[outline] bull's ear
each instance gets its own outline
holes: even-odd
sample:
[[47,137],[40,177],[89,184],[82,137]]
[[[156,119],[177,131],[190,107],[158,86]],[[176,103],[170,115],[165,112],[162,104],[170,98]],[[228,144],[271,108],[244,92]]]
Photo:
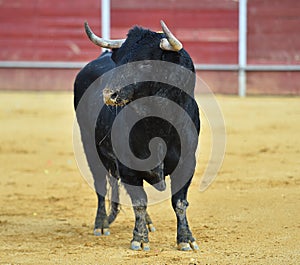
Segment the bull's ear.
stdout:
[[95,44],[103,48],[113,49],[114,48],[120,48],[123,43],[124,43],[126,39],[112,40],[107,40],[97,36],[91,29],[88,24],[86,20],[84,24],[85,28],[85,31],[90,40]]
[[183,47],[182,43],[176,38],[168,28],[165,23],[161,20],[161,23],[162,29],[166,36],[166,38],[163,38],[160,43],[160,48],[164,50],[172,51],[176,51],[176,52],[180,51]]
[[118,60],[119,62],[121,58],[120,56],[122,55],[119,55],[118,50],[119,52],[119,48],[113,48],[112,51],[111,60],[112,58],[113,62],[117,64]]

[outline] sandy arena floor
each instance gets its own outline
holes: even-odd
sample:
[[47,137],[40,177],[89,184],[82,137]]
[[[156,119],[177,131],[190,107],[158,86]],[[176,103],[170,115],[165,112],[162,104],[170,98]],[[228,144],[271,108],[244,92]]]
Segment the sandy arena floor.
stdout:
[[201,139],[202,150],[196,175],[189,191],[189,202],[188,215],[191,228],[200,246],[201,251],[184,253],[176,250],[175,237],[175,217],[169,200],[148,208],[158,232],[150,234],[151,252],[134,252],[129,249],[133,226],[133,213],[130,207],[123,207],[116,221],[111,227],[111,235],[107,237],[94,237],[93,226],[96,208],[96,196],[81,176],[77,168],[73,153],[72,138],[73,114],[71,93],[10,93],[0,92],[0,98],[0,230],[0,264],[257,264],[299,264],[300,256],[300,98],[274,97],[249,97],[245,99],[221,96],[217,97],[224,115],[227,129],[227,147],[223,166],[216,180],[210,188],[203,193],[199,192],[199,184],[209,152],[209,128],[204,121]]

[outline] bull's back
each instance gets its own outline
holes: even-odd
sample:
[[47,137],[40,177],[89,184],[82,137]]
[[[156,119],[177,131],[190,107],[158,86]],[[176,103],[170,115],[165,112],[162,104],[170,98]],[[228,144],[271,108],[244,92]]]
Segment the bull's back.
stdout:
[[83,68],[81,70],[76,77],[74,84],[74,108],[76,109],[78,105],[81,98],[90,85],[98,78],[107,72],[115,67],[115,63],[114,62],[111,58],[111,52],[105,51],[107,52],[102,53],[98,58],[94,60],[89,63]]

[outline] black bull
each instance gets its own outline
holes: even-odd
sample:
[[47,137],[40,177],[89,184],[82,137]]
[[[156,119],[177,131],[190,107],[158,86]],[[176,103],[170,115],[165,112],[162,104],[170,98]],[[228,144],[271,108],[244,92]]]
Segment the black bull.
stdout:
[[[133,250],[143,249],[148,251],[149,247],[148,230],[153,231],[155,230],[147,210],[147,195],[143,188],[143,182],[146,181],[162,192],[166,187],[165,177],[171,175],[172,206],[177,218],[177,243],[180,250],[199,249],[190,230],[186,216],[187,203],[187,192],[194,173],[196,161],[195,156],[198,140],[191,137],[190,133],[186,131],[186,120],[176,113],[176,109],[172,109],[173,120],[171,122],[160,117],[148,115],[136,123],[131,129],[128,140],[131,151],[139,160],[148,159],[152,154],[153,150],[149,150],[149,143],[156,137],[163,139],[165,145],[158,144],[153,155],[160,161],[157,165],[150,169],[143,170],[130,167],[121,162],[112,145],[112,137],[111,132],[114,121],[125,106],[129,106],[137,100],[158,97],[158,112],[164,112],[170,105],[166,99],[179,105],[192,121],[197,137],[200,130],[200,124],[198,106],[193,97],[195,82],[194,66],[189,54],[180,46],[180,42],[175,44],[170,37],[175,37],[163,27],[164,34],[136,27],[130,30],[126,40],[121,41],[115,46],[99,38],[104,44],[94,41],[94,36],[86,23],[86,31],[92,41],[102,47],[111,48],[112,52],[105,52],[99,57],[88,64],[78,73],[74,86],[74,103],[84,149],[90,170],[94,179],[94,183],[98,199],[98,206],[94,231],[95,235],[109,235],[109,226],[115,219],[119,211],[118,181],[122,182],[131,199],[135,215],[135,224],[131,246]],[[145,81],[136,82],[117,89],[112,84],[123,78],[115,69],[129,65],[135,62],[139,62],[138,67],[142,70],[136,72],[126,71],[129,75],[133,76],[146,74]],[[112,186],[111,211],[108,216],[105,207],[106,184],[107,179],[100,167],[100,159],[106,170],[109,182]],[[91,93],[92,103],[85,104],[81,111],[84,115],[79,115],[78,110],[87,89],[96,84],[96,89]],[[169,62],[173,67],[176,63],[177,68],[171,67],[171,72],[163,66],[163,69],[158,69],[150,62]],[[155,75],[165,75],[165,79],[175,79],[179,86],[165,82],[155,81]],[[138,116],[150,107],[149,106],[131,107]],[[182,177],[172,173],[178,168],[187,168],[183,166],[188,164],[188,170],[181,171]],[[108,80],[104,85],[96,82],[105,74],[109,74]],[[94,106],[102,100],[104,104],[99,112]],[[182,147],[182,140],[187,146],[188,154],[183,154]],[[183,69],[188,69],[189,75],[185,75],[179,71]],[[122,126],[127,127],[126,119],[122,121]],[[122,131],[120,131],[120,143],[122,143]],[[148,79],[150,73],[153,79]],[[96,155],[91,150],[96,149]],[[182,88],[180,84],[184,84],[184,90]]]

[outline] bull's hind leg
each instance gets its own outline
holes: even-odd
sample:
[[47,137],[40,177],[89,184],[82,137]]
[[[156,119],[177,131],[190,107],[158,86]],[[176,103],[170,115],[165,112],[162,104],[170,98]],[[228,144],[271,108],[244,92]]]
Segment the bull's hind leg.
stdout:
[[107,235],[105,236],[110,235],[109,226],[109,222],[108,217],[106,212],[105,203],[105,197],[104,197],[98,193],[97,192],[98,202],[98,206],[95,220],[94,233],[96,236]]
[[106,178],[96,179],[95,184],[98,200],[98,207],[95,222],[94,234],[98,236],[103,235],[110,235],[109,226],[116,218],[119,212],[119,188],[118,179],[115,174],[115,176],[109,175],[109,182],[111,189],[111,207],[109,215],[107,215],[105,203],[105,199],[104,195],[106,194],[106,185],[107,181]]
[[190,231],[186,215],[186,210],[189,204],[188,205],[187,196],[187,192],[191,182],[191,180],[189,180],[179,191],[172,195],[172,206],[175,212],[177,219],[177,241],[178,249],[184,251],[194,250],[198,250],[199,248],[193,236],[192,237],[192,232]]
[[148,234],[147,224],[153,224],[146,210],[147,208],[147,196],[142,186],[132,186],[126,184],[125,187],[131,199],[135,216],[135,224],[133,232],[133,239],[131,240],[131,244],[130,248],[133,250],[146,250],[146,251],[150,250]]
[[94,151],[93,153],[94,147],[94,143],[89,139],[92,139],[91,135],[88,130],[86,130],[85,124],[80,125],[82,141],[88,164],[94,180],[94,185],[97,196],[98,201],[98,205],[97,210],[94,227],[94,235],[98,236],[105,235],[110,235],[109,229],[109,225],[105,207],[105,196],[107,192],[106,184],[107,186],[106,171],[99,165],[99,157],[95,156]]
[[95,221],[94,231],[94,235],[98,236],[105,235],[110,235],[109,226],[108,215],[107,217],[105,202],[105,196],[107,192],[107,187],[106,189],[107,181],[106,176],[103,177],[102,175],[100,176],[94,175],[94,183],[97,196],[98,200],[98,206]]
[[109,198],[110,200],[110,212],[108,218],[108,220],[109,224],[113,223],[120,211],[119,198],[119,179],[116,175],[116,173],[114,177],[112,174],[109,174],[109,182],[111,189],[111,197]]
[[154,226],[149,214],[148,213],[147,211],[146,214],[146,223],[148,227],[149,232],[155,232],[156,230],[156,228]]

